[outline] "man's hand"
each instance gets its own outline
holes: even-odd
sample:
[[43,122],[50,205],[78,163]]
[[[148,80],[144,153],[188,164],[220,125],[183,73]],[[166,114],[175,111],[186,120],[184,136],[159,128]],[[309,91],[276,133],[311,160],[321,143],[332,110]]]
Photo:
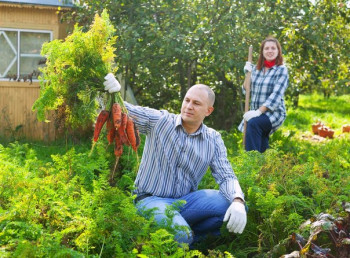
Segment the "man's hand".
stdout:
[[251,72],[252,72],[253,66],[251,62],[247,61],[244,67],[244,73]]
[[105,81],[103,84],[104,84],[105,88],[105,90],[109,92],[110,93],[112,93],[120,91],[121,87],[119,83],[111,72],[104,77]]
[[230,232],[237,233],[241,234],[243,231],[245,227],[247,220],[247,216],[245,208],[245,205],[241,202],[239,202],[233,201],[227,210],[223,220],[224,222],[228,221],[227,226],[228,231]]
[[260,116],[263,113],[258,109],[256,110],[251,110],[247,112],[243,115],[243,117],[247,122],[252,118]]

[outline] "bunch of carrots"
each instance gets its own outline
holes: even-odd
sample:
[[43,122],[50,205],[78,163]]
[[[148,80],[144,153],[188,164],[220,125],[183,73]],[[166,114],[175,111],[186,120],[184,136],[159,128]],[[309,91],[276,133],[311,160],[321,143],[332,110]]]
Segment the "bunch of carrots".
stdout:
[[112,106],[110,111],[106,110],[102,110],[99,114],[97,118],[94,131],[93,144],[95,144],[98,140],[104,124],[106,124],[107,134],[107,139],[109,144],[112,144],[114,141],[114,154],[118,159],[123,153],[123,145],[130,146],[136,153],[140,143],[140,139],[139,132],[131,117],[129,117],[127,113],[122,111],[122,106],[118,103],[114,103]]
[[90,154],[91,155],[96,144],[100,137],[101,131],[106,123],[107,138],[109,145],[114,143],[115,165],[113,171],[109,180],[114,181],[114,175],[119,159],[123,153],[123,145],[130,146],[134,150],[137,156],[137,151],[140,144],[140,137],[139,132],[132,118],[129,116],[120,92],[116,92],[107,95],[107,101],[106,108],[101,111],[97,117],[95,125],[93,138],[93,142]]

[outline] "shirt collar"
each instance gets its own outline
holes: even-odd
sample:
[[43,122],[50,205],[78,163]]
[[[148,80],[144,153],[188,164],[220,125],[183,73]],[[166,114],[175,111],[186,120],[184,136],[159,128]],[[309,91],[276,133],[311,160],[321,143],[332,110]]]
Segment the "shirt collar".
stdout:
[[[268,68],[268,71],[272,69],[273,70],[277,70],[278,68],[278,66],[276,65],[272,66],[274,67]],[[258,70],[259,73],[263,73],[264,75],[265,70],[264,72],[264,68],[260,69],[262,70]]]
[[[175,128],[177,128],[181,126],[182,130],[186,133],[185,129],[183,128],[182,121],[180,113],[179,115],[177,115],[175,123]],[[198,130],[195,132],[189,135],[203,135],[204,131],[204,124],[202,123]]]

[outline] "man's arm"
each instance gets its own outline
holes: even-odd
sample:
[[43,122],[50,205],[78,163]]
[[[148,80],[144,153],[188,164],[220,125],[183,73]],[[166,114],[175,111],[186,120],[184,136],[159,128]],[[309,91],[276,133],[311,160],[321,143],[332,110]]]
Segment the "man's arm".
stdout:
[[162,111],[156,110],[151,108],[138,106],[137,105],[133,105],[125,101],[124,102],[124,103],[128,111],[128,115],[132,118],[137,127],[142,134],[148,134],[163,114]]
[[220,134],[218,134],[215,155],[211,167],[213,175],[220,186],[220,190],[227,199],[231,201],[231,204],[227,210],[224,217],[224,222],[227,222],[227,228],[229,232],[237,233],[241,234],[245,227],[247,220],[246,208],[245,203],[243,191],[242,191],[237,178],[233,170],[231,165],[228,160],[226,148]]
[[227,153],[226,148],[220,134],[216,131],[215,144],[215,151],[214,155],[210,164],[211,172],[219,186],[220,191],[231,203],[234,199],[238,198],[244,201],[244,195],[237,178],[227,157]]

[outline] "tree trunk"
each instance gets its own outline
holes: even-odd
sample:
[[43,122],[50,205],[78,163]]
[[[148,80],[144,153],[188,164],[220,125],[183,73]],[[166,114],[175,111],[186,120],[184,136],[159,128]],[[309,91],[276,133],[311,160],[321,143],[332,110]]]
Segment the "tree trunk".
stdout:
[[298,107],[299,99],[299,93],[296,93],[293,97],[292,99],[293,103],[293,107],[297,108]]
[[214,122],[214,126],[216,129],[229,130],[236,124],[240,123],[239,101],[238,99],[237,88],[232,81],[227,80],[224,72],[218,72],[217,75],[219,81],[222,81],[222,85],[218,93],[216,93],[216,110]]
[[185,78],[185,74],[182,60],[180,59],[179,58],[178,65],[179,78],[180,88],[181,100],[184,99],[185,96],[187,91],[187,84]]

